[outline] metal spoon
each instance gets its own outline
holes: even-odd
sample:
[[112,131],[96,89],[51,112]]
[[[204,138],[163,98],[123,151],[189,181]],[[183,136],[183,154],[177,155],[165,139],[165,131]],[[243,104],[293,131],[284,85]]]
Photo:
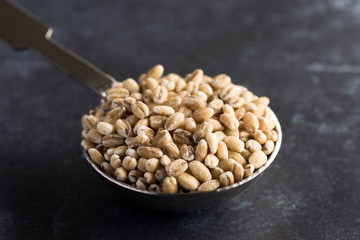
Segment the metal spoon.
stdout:
[[[29,48],[39,53],[53,62],[65,71],[78,79],[96,92],[101,95],[105,89],[111,86],[115,79],[78,56],[74,53],[53,41],[51,37],[53,30],[42,23],[24,9],[10,1],[0,0],[0,36],[14,48],[18,50]],[[208,192],[196,192],[172,194],[154,192],[139,189],[125,183],[118,181],[104,172],[92,162],[87,152],[83,149],[83,153],[86,159],[96,172],[100,174],[106,182],[114,186],[119,193],[125,198],[132,201],[149,208],[161,210],[180,211],[194,210],[210,208],[217,206],[241,193],[252,184],[256,182],[262,174],[270,165],[278,154],[282,140],[282,133],[279,121],[276,119],[276,125],[275,129],[278,134],[278,140],[273,151],[265,165],[258,169],[250,176],[237,183]]]

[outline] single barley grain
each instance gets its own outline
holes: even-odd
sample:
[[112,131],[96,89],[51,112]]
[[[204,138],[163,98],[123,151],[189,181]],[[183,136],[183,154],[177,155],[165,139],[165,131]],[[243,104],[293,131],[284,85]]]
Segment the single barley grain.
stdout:
[[127,156],[122,160],[122,168],[123,166],[126,170],[130,171],[135,169],[137,165],[137,160],[134,158]]
[[219,159],[214,155],[212,154],[208,154],[205,158],[205,165],[209,168],[211,169],[217,167],[219,163]]
[[125,168],[121,167],[116,169],[115,168],[114,174],[117,179],[118,180],[124,182],[127,180],[127,172]]
[[228,148],[228,149],[241,153],[244,149],[244,142],[239,139],[235,137],[229,136],[228,136],[224,138],[224,141]]
[[178,189],[178,186],[177,181],[175,177],[167,177],[163,180],[162,187],[162,191],[166,193],[177,193]]
[[145,190],[147,189],[147,187],[144,177],[139,177],[136,182],[136,187],[140,189]]
[[254,165],[250,164],[247,164],[244,168],[244,178],[248,177],[252,175],[255,169]]
[[131,170],[128,174],[128,178],[131,183],[135,183],[138,179],[139,178],[143,176],[144,175],[141,171],[134,169],[135,170]]
[[266,155],[270,155],[273,151],[275,146],[274,142],[270,140],[266,141],[262,148],[262,150]]
[[155,176],[155,177],[157,181],[162,183],[164,180],[168,175],[165,169],[166,168],[160,168],[156,171]]
[[200,183],[195,177],[185,172],[184,172],[182,173],[181,173],[176,177],[177,181],[181,187],[182,187],[187,190],[192,191],[196,190],[199,187]]
[[121,164],[122,162],[119,156],[120,155],[114,154],[110,157],[110,165],[115,169],[121,167]]
[[181,173],[185,172],[188,168],[188,164],[185,160],[181,159],[179,159],[172,162],[168,165],[167,165],[166,169],[167,173],[171,176],[176,176],[180,174]]
[[234,177],[232,172],[228,171],[225,172],[221,174],[220,173],[219,179],[220,185],[223,187],[230,185],[234,183]]
[[204,164],[199,161],[191,161],[189,164],[189,168],[193,176],[197,178],[199,181],[203,182],[208,181],[212,179],[212,176],[209,170]]
[[92,161],[99,166],[105,161],[101,153],[95,148],[90,148],[88,151],[88,153]]
[[201,162],[204,161],[205,158],[208,152],[208,146],[207,142],[203,139],[202,140],[201,139],[196,147],[195,154],[195,159]]
[[260,130],[256,130],[254,133],[254,139],[261,144],[264,144],[266,142],[267,138],[265,134]]
[[150,172],[155,173],[160,167],[161,169],[161,164],[159,159],[155,158],[152,158],[148,159],[145,163],[145,167],[148,172]]
[[266,163],[267,159],[267,157],[264,152],[263,152],[259,150],[254,152],[253,152],[249,158],[249,160],[248,160],[250,164],[254,165],[255,169],[257,169],[264,165]]
[[247,141],[246,144],[246,148],[250,150],[252,152],[256,152],[254,151],[260,150],[262,149],[262,145],[260,143],[253,139],[251,139]]
[[217,154],[216,152],[217,157],[221,160],[224,160],[229,158],[229,152],[227,146],[224,142],[220,141],[218,143]]
[[184,124],[185,130],[186,130],[193,133],[195,132],[197,126],[195,121],[194,119],[190,117],[191,118],[188,118],[186,119]]
[[193,147],[194,146],[183,144],[180,148],[180,155],[184,160],[191,161],[195,159],[195,151]]
[[218,179],[213,179],[202,183],[199,187],[198,190],[200,192],[212,191],[216,189],[220,186],[220,183]]
[[211,133],[208,133],[206,136],[206,140],[208,144],[210,152],[213,154],[215,154],[217,152],[218,146],[218,140],[215,134]]

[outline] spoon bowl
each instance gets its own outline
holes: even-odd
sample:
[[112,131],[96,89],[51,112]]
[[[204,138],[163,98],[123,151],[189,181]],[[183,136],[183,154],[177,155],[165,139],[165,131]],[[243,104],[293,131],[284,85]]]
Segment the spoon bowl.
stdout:
[[165,211],[187,211],[205,209],[216,207],[242,193],[251,185],[257,181],[264,172],[272,163],[278,154],[282,140],[282,131],[278,119],[276,119],[276,124],[275,129],[279,135],[274,150],[269,157],[265,165],[254,171],[252,175],[246,178],[241,181],[228,186],[219,188],[213,191],[205,192],[198,192],[180,193],[172,194],[139,189],[126,183],[119,181],[107,174],[99,167],[92,162],[86,150],[82,149],[85,158],[90,165],[103,179],[108,184],[115,188],[116,191],[120,193],[121,196],[131,201],[147,208]]

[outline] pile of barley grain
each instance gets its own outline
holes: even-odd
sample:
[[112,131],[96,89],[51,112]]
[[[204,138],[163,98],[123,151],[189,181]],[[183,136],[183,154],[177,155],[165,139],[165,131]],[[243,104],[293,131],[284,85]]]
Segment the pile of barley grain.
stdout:
[[273,152],[278,136],[275,130],[276,118],[268,106],[270,100],[266,97],[258,97],[244,87],[232,84],[229,76],[221,74],[212,78],[203,74],[203,70],[196,70],[184,78],[174,73],[163,76],[163,66],[157,65],[139,77],[140,86],[135,80],[129,78],[123,82],[116,82],[106,92],[100,105],[82,118],[82,146],[88,153],[93,162],[99,166],[108,174],[120,181],[128,183],[141,189],[160,192],[173,193],[192,191],[209,191],[232,184],[252,175],[254,171],[265,164],[269,155]]

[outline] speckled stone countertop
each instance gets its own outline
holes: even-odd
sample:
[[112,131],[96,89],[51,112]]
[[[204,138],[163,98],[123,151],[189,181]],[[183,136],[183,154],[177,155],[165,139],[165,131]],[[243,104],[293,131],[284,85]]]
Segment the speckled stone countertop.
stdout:
[[53,38],[120,80],[130,77],[136,77],[154,64],[162,63],[167,71],[184,74],[201,67],[209,76],[225,72],[237,83],[245,85],[256,94],[270,96],[271,106],[281,121],[284,136],[282,148],[276,160],[259,181],[246,192],[216,209],[183,213],[166,213],[147,210],[124,202],[113,189],[104,184],[81,156],[80,145],[80,117],[100,101],[97,95],[31,51],[15,52],[4,43],[0,43],[0,239],[264,239],[360,239],[360,1],[340,0],[276,1],[258,0],[224,1],[165,1],[35,0],[18,1],[55,29]]

